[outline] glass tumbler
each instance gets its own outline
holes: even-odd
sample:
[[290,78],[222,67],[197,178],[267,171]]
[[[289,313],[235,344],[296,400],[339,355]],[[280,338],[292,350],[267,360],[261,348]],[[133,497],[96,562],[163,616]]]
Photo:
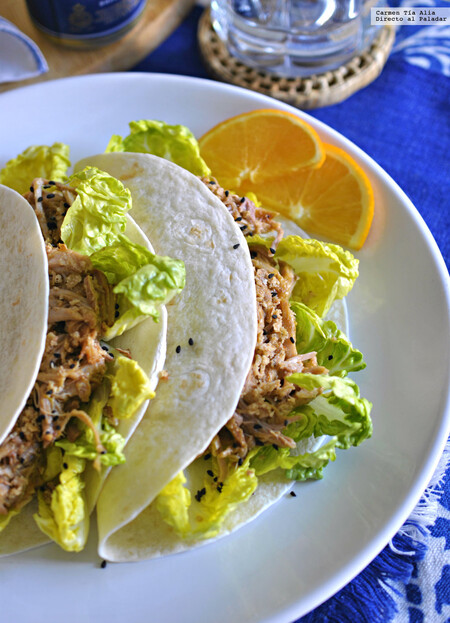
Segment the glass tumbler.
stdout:
[[377,0],[211,0],[211,16],[214,29],[226,44],[231,54],[248,66],[290,77],[305,76],[335,69],[369,46],[379,27],[370,25],[370,8],[378,4]]

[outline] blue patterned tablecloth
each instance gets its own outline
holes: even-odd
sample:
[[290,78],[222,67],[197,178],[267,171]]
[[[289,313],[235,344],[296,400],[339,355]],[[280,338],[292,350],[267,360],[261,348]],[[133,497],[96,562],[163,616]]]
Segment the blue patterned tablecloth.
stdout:
[[[406,193],[420,212],[434,237],[448,266],[450,239],[449,223],[450,167],[450,26],[403,26],[398,29],[393,50],[380,77],[371,84],[340,104],[308,112],[340,132],[359,146],[384,168]],[[388,546],[357,578],[324,604],[301,619],[301,623],[442,623],[450,621],[450,446],[447,447],[432,482],[410,518]],[[197,5],[179,28],[161,46],[135,67],[135,71],[172,73],[207,78],[208,74],[201,61],[196,36],[198,21],[203,9]],[[385,6],[450,6],[449,2],[433,0],[390,0]]]

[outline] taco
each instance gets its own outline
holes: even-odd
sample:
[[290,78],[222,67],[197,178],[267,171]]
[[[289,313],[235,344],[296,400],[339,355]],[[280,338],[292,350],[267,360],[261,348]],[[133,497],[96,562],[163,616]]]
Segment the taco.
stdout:
[[[193,285],[195,313],[214,320],[210,348],[217,351],[215,360],[208,359],[196,334],[199,325],[189,326],[192,310],[183,316],[175,307],[168,333],[167,384],[161,384],[127,450],[127,463],[108,477],[97,504],[100,557],[113,561],[136,560],[178,552],[223,536],[255,517],[289,489],[296,480],[321,477],[324,466],[335,458],[336,449],[357,445],[371,435],[370,403],[359,396],[358,386],[345,375],[365,367],[361,353],[355,349],[332,320],[322,320],[335,301],[346,296],[358,274],[356,258],[339,247],[285,233],[281,221],[245,197],[236,196],[220,187],[216,179],[196,177],[179,167],[148,154],[108,153],[85,159],[75,166],[94,165],[121,179],[132,194],[136,220],[146,232],[152,231],[158,253],[170,250],[186,260],[188,276],[210,266],[204,247],[206,240],[219,245],[219,232],[211,228],[226,206],[235,233],[227,228],[228,252],[221,257],[222,289],[235,280],[238,257],[252,286],[232,290],[234,311],[228,316],[219,314],[221,299],[210,295],[214,279]],[[238,339],[241,361],[247,365],[232,393],[223,380],[230,372],[230,362],[221,352],[224,334],[230,341]],[[203,237],[203,243],[191,257],[192,267],[178,246],[187,227],[191,237]],[[182,371],[202,368],[202,378],[186,399],[186,390],[179,378]],[[256,340],[248,338],[248,329],[239,318],[246,305],[256,321]],[[200,219],[194,221],[185,201],[206,207]],[[172,238],[154,226],[165,218],[173,223]],[[175,421],[172,437],[164,435],[166,417]],[[232,249],[242,251],[243,243],[237,236],[246,236],[244,257],[233,254]]]
[[[2,264],[8,262],[8,270],[2,272],[1,289],[11,288],[11,279],[19,279],[20,289],[1,300],[6,310],[1,322],[11,321],[11,334],[18,342],[11,350],[10,365],[0,364],[0,385],[13,387],[12,398],[2,416],[3,439],[0,445],[0,554],[10,554],[52,539],[67,551],[81,551],[87,540],[90,516],[103,481],[111,468],[125,461],[123,448],[136,427],[154,393],[165,358],[167,322],[166,303],[183,288],[185,276],[184,265],[180,260],[155,255],[147,238],[126,212],[131,208],[130,194],[119,181],[91,167],[63,182],[35,177],[24,196],[3,186],[0,190],[2,221],[8,215],[21,226],[1,227]],[[26,352],[28,369],[22,370],[20,348]]]

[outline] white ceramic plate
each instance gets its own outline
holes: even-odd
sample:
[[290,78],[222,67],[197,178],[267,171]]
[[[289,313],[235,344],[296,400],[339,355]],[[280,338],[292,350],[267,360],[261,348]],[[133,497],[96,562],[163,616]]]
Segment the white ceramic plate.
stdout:
[[[100,567],[93,539],[85,553],[68,556],[52,545],[0,561],[0,601],[3,620],[79,623],[100,622],[217,623],[290,622],[309,611],[346,584],[375,557],[409,515],[432,474],[447,437],[449,425],[448,392],[449,295],[445,266],[429,231],[405,195],[379,166],[346,139],[317,121],[304,115],[326,141],[344,148],[364,167],[373,182],[376,198],[376,217],[367,242],[360,254],[360,277],[348,300],[352,339],[365,355],[367,369],[356,375],[363,395],[373,401],[374,435],[357,450],[340,453],[322,481],[296,485],[297,497],[286,496],[264,514],[232,536],[192,552],[148,562]],[[50,82],[0,95],[0,166],[30,145],[63,141],[71,146],[72,161],[104,150],[112,133],[126,135],[128,120],[152,118],[188,125],[197,136],[227,117],[256,108],[290,108],[273,100],[244,90],[209,81],[171,76],[136,74],[110,74]]]

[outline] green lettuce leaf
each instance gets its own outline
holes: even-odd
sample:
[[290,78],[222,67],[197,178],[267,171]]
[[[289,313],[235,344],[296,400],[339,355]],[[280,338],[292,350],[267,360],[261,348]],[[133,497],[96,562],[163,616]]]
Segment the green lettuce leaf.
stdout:
[[[75,552],[81,551],[85,545],[87,539],[89,524],[89,518],[86,508],[84,493],[84,485],[82,477],[85,467],[85,460],[77,457],[69,456],[64,456],[63,467],[56,485],[52,491],[38,491],[38,512],[33,516],[39,528],[66,551]],[[50,501],[45,497],[50,493]]]
[[183,125],[172,125],[156,120],[140,120],[129,123],[130,134],[122,139],[119,135],[114,135],[106,148],[106,152],[118,151],[148,153],[167,159],[196,175],[207,176],[212,172],[201,157],[198,143],[191,131]]
[[90,256],[94,266],[105,273],[109,283],[115,284],[114,291],[118,296],[119,314],[113,326],[107,330],[104,337],[109,340],[121,334],[145,318],[151,316],[156,322],[159,318],[161,305],[166,304],[185,287],[185,267],[183,261],[165,257],[157,256],[144,247],[133,243],[123,235],[119,235],[117,241],[109,246],[103,248]]
[[334,301],[345,297],[351,289],[358,275],[358,260],[349,252],[334,244],[328,244],[312,239],[304,239],[299,236],[288,236],[279,243],[275,255],[276,259],[284,261],[292,267],[299,278],[292,293],[291,300],[304,303],[322,317],[326,314]]
[[290,306],[296,317],[296,343],[297,351],[302,354],[316,351],[318,364],[327,368],[330,375],[341,376],[346,376],[348,372],[361,370],[366,367],[362,353],[354,348],[344,333],[339,330],[334,322],[322,320],[314,311],[302,303],[292,302]]
[[296,373],[286,378],[291,382],[308,390],[322,388],[322,393],[307,405],[314,413],[316,420],[314,427],[314,436],[328,435],[337,437],[336,446],[345,450],[351,446],[357,446],[372,435],[372,422],[370,416],[371,404],[366,398],[361,398],[358,386],[354,381],[348,378],[342,378],[335,376],[319,375],[304,373]]
[[69,147],[65,144],[57,142],[50,146],[30,146],[15,158],[8,161],[5,166],[0,172],[0,183],[9,187],[22,194],[27,192],[33,179],[40,177],[55,181],[64,181],[66,178],[67,171],[70,166],[69,153]]
[[120,234],[125,231],[126,223],[126,213],[131,209],[131,194],[120,181],[105,173],[93,167],[89,167],[71,176],[68,181],[69,185],[76,189],[77,197],[66,214],[61,229],[61,237],[65,244],[71,249],[85,255],[90,255],[96,251],[115,242]]
[[272,446],[265,446],[260,448],[251,461],[251,466],[257,476],[260,476],[276,469],[281,469],[285,470],[285,475],[288,479],[293,480],[303,481],[311,479],[319,479],[323,478],[323,471],[330,461],[334,461],[336,457],[335,449],[336,447],[336,440],[332,439],[327,443],[320,446],[317,450],[301,453],[296,452],[292,454],[290,448],[282,448],[276,449]]
[[[304,239],[299,236],[293,235],[282,239],[276,249],[273,259],[283,261],[292,267],[295,273],[299,278],[295,286],[290,300],[303,303],[313,310],[321,317],[325,316],[334,301],[345,297],[353,286],[358,274],[358,267],[359,261],[348,251],[337,245],[324,243],[313,239]],[[249,246],[260,245],[270,248],[274,237],[255,236],[248,240]]]

